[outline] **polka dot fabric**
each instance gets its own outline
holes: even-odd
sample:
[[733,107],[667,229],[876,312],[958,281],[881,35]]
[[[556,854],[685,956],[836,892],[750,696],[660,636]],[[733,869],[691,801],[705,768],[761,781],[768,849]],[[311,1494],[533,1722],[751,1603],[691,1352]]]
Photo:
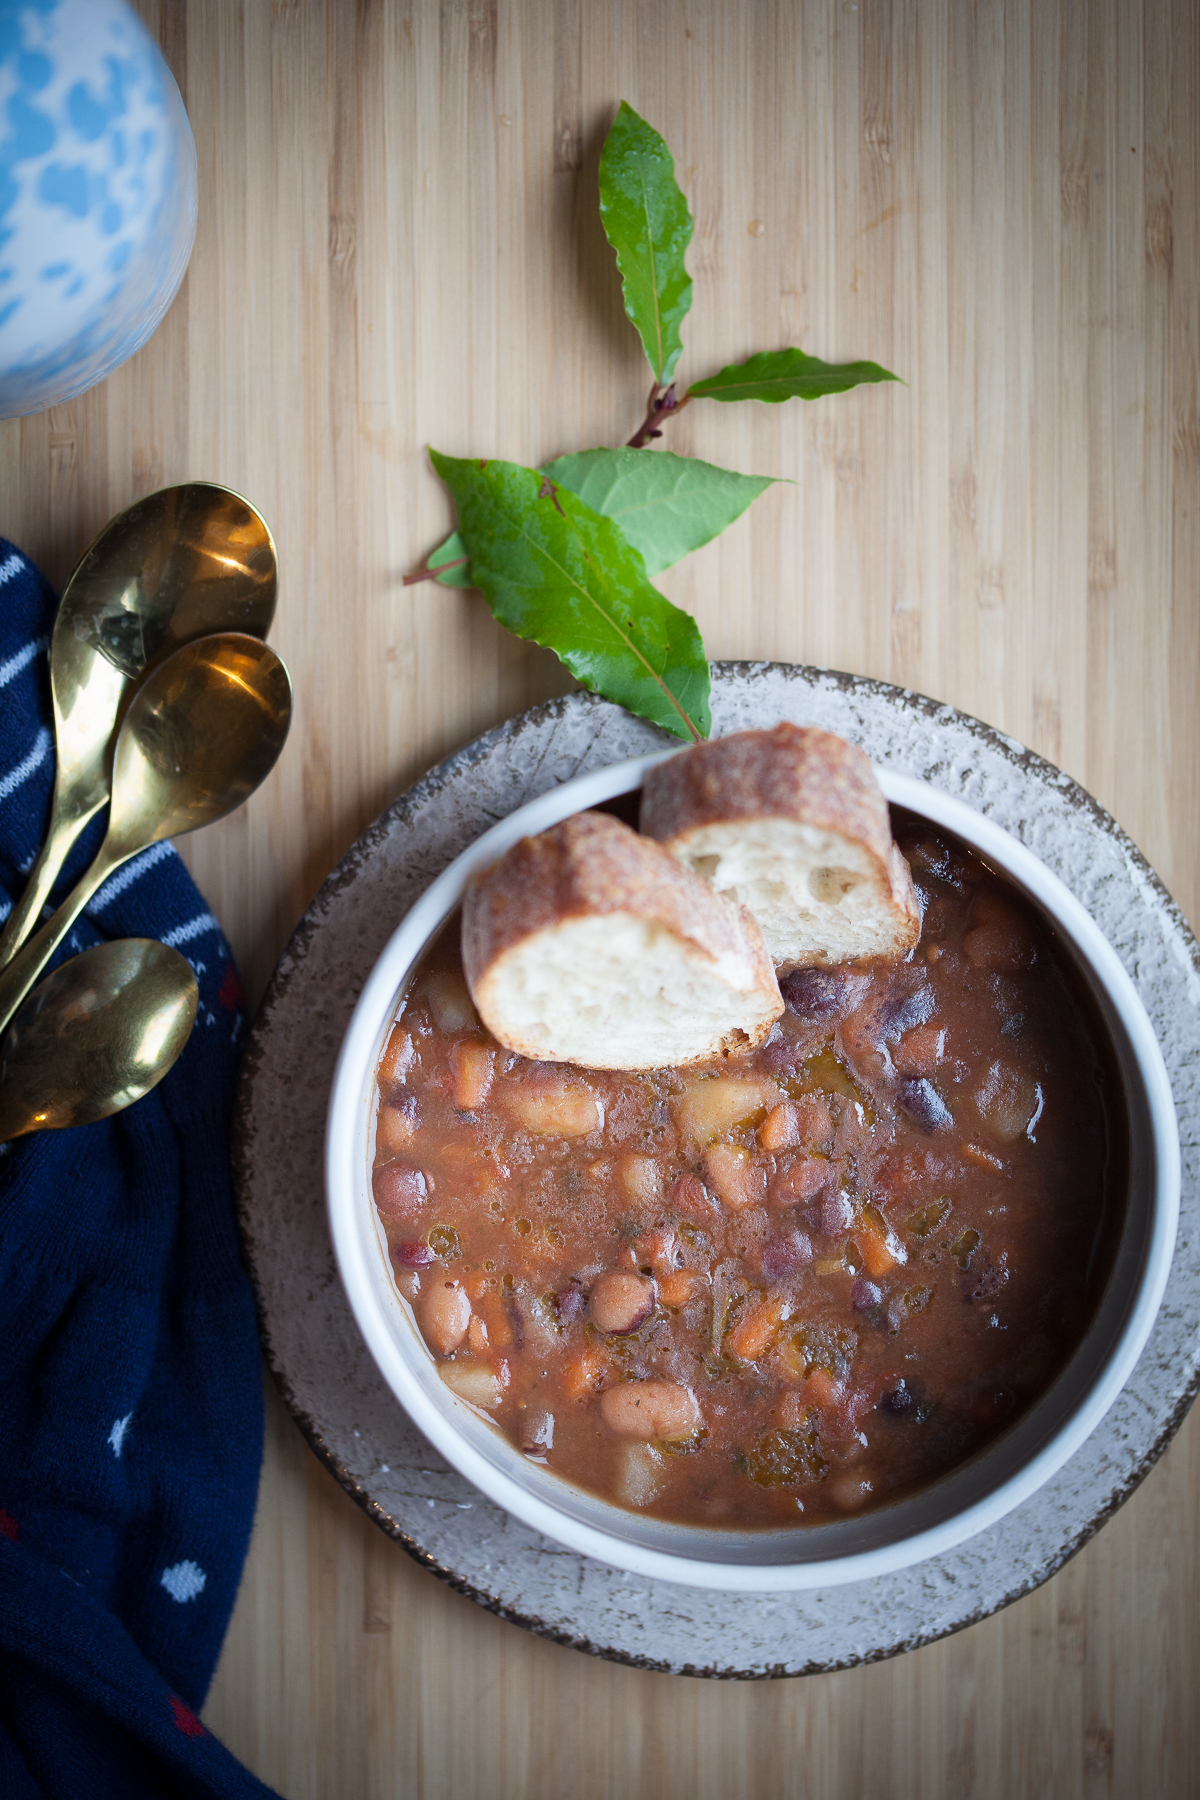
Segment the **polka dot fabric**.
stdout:
[[[90,1126],[33,1135],[0,1149],[0,1668],[0,1796],[11,1797],[267,1796],[198,1719],[234,1602],[252,1523],[262,1451],[261,1378],[251,1293],[239,1260],[229,1184],[228,1116],[245,1024],[238,977],[220,929],[173,849],[160,845],[121,869],[92,900],[59,957],[113,937],[155,936],[188,956],[200,983],[199,1019],[183,1056],[159,1087],[122,1115]],[[15,547],[0,539],[0,917],[6,916],[47,829],[54,769],[47,649],[57,598]],[[94,854],[105,825],[100,818],[77,845],[54,898],[61,898]]]

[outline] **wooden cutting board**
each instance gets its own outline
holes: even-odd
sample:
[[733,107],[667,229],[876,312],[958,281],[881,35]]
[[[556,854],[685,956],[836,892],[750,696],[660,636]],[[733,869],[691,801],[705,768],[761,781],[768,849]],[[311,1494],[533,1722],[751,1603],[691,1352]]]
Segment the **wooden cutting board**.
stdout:
[[[805,406],[693,407],[670,427],[672,446],[743,470],[787,476],[719,541],[661,580],[698,617],[711,655],[827,664],[907,684],[988,719],[1080,778],[1132,833],[1195,925],[1200,918],[1200,317],[1200,15],[1188,0],[921,0],[408,0],[142,0],[183,89],[199,150],[201,219],[188,280],[157,336],[110,381],[74,403],[0,429],[4,529],[58,581],[107,517],[161,483],[205,475],[247,492],[275,529],[283,572],[275,640],[297,682],[297,730],[277,774],[243,811],[185,847],[257,998],[293,925],[329,868],[388,800],[463,740],[567,685],[554,658],[505,637],[473,594],[400,584],[450,522],[425,447],[530,460],[629,437],[649,383],[594,206],[599,144],[622,96],[665,132],[696,219],[683,380],[755,350],[793,343],[829,359],[875,358],[907,381]],[[1200,1791],[1193,1669],[1200,1650],[1200,1441],[1191,1423],[1119,1516],[1053,1581],[985,1624],[893,1663],[803,1681],[718,1686],[597,1663],[492,1618],[421,1572],[334,1486],[270,1393],[267,1459],[251,1562],[205,1718],[288,1800],[659,1795],[697,1797],[1176,1797]]]

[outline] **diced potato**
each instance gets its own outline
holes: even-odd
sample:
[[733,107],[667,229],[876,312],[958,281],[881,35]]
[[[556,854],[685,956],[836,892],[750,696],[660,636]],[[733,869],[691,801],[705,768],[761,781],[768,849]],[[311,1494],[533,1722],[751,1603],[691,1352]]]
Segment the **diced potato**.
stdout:
[[1032,1075],[1001,1059],[997,1059],[989,1067],[975,1089],[972,1097],[981,1120],[994,1135],[1004,1142],[1011,1142],[1026,1134],[1040,1117],[1044,1101],[1041,1086]]
[[439,1030],[449,1033],[479,1029],[479,1021],[464,980],[458,972],[446,970],[433,970],[424,979],[424,994]]
[[587,1135],[603,1126],[603,1104],[584,1081],[567,1077],[556,1077],[534,1081],[516,1081],[506,1084],[503,1099],[504,1108],[513,1122],[536,1135],[574,1137]]
[[439,1371],[444,1382],[457,1396],[472,1405],[488,1411],[501,1405],[508,1382],[508,1368],[505,1362],[494,1365],[484,1362],[458,1360],[442,1364]]
[[672,1102],[672,1111],[681,1139],[695,1153],[735,1128],[757,1126],[780,1100],[780,1094],[774,1083],[763,1078],[716,1077],[692,1080]]
[[760,1133],[760,1141],[763,1149],[771,1154],[797,1145],[801,1142],[796,1107],[789,1103],[782,1103],[772,1108],[763,1123]]
[[469,1322],[467,1336],[468,1347],[476,1356],[483,1356],[489,1348],[489,1338],[486,1324],[482,1317],[473,1314]]
[[727,1206],[735,1210],[762,1204],[765,1193],[765,1169],[742,1147],[715,1143],[707,1152],[703,1161],[707,1183]]
[[661,1197],[663,1183],[663,1168],[655,1157],[638,1154],[627,1154],[620,1157],[617,1164],[618,1177],[625,1193],[632,1201],[652,1204]]
[[473,1112],[485,1101],[492,1085],[495,1052],[480,1041],[459,1038],[453,1045],[450,1056],[454,1104],[460,1111]]
[[732,1355],[744,1362],[755,1362],[767,1351],[782,1319],[784,1310],[783,1302],[777,1298],[768,1298],[748,1306],[726,1338],[725,1347]]
[[662,1473],[662,1455],[647,1444],[630,1444],[621,1447],[617,1454],[613,1497],[620,1503],[629,1506],[643,1506],[653,1499],[661,1483]]

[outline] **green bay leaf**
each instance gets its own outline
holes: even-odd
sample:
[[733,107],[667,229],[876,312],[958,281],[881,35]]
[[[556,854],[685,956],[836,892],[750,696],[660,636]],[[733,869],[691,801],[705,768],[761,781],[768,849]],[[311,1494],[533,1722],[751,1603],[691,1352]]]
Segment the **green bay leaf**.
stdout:
[[669,382],[682,350],[680,326],[692,303],[692,284],[683,260],[694,229],[687,203],[675,180],[673,158],[663,138],[623,101],[604,144],[599,167],[601,221],[616,257],[622,279],[626,311],[640,335],[656,384]]
[[499,624],[554,651],[583,685],[687,741],[710,735],[709,668],[695,619],[666,600],[649,582],[642,558],[617,525],[542,472],[499,460],[455,459],[430,450],[432,465],[454,495],[459,532],[469,558],[473,585],[479,586]]
[[565,456],[545,466],[545,473],[603,515],[618,522],[628,542],[641,553],[649,577],[662,572],[724,531],[776,478],[743,475],[694,458],[668,452],[621,447],[595,449]]
[[[544,466],[543,473],[620,526],[630,544],[642,554],[648,577],[656,576],[720,534],[777,478],[743,475],[694,458],[668,452],[619,447],[594,449],[565,456]],[[436,577],[444,586],[474,586],[469,564],[458,561],[467,554],[461,536],[456,531],[428,557],[428,568],[439,569],[446,563],[459,563]]]
[[725,402],[753,399],[775,404],[795,397],[811,401],[825,395],[846,391],[860,384],[894,381],[901,379],[874,362],[862,361],[842,365],[828,364],[793,347],[782,351],[757,353],[742,364],[728,365],[713,376],[690,386],[687,398],[706,397]]

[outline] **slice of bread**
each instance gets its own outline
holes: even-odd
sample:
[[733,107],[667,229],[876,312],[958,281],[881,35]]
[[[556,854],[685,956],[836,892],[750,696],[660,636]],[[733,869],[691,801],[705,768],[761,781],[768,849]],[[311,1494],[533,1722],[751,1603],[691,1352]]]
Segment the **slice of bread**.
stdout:
[[754,921],[658,846],[608,814],[584,812],[533,838],[524,839],[475,881],[464,902],[462,928],[463,968],[478,1013],[500,1043],[526,1057],[603,1069],[632,1070],[687,1065],[727,1052],[756,1048],[784,1008],[769,956]]
[[755,917],[777,969],[901,958],[916,944],[920,931],[920,913],[909,868],[893,841],[887,804],[865,752],[833,734],[784,722],[769,731],[747,731],[696,746],[650,769],[643,787],[640,828],[710,882],[716,891],[744,905]]

